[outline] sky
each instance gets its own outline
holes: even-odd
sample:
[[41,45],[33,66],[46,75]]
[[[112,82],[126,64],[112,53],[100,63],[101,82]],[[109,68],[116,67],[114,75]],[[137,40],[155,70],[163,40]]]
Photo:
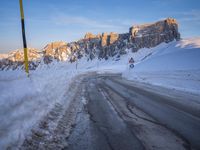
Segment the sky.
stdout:
[[[95,34],[105,32],[116,32],[120,33],[127,32],[132,25],[155,22],[156,21],[170,17],[177,19],[179,24],[179,28],[182,38],[195,37],[200,37],[200,0],[23,0],[25,17],[26,34],[28,47],[36,48],[40,50],[47,44],[54,41],[61,41],[70,42],[78,40],[84,36],[87,31]],[[0,0],[0,53],[6,53],[13,50],[22,48],[23,46],[21,32],[21,28],[19,4],[19,0]]]

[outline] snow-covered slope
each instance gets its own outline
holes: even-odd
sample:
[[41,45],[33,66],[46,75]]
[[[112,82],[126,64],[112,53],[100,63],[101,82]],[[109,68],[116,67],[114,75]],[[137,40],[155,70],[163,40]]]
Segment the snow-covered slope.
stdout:
[[134,69],[130,70],[126,70],[123,75],[125,77],[131,80],[138,80],[140,81],[167,87],[170,88],[175,88],[181,90],[193,92],[200,93],[200,38],[194,38],[192,39],[186,39],[172,42],[168,44],[162,44],[156,47],[150,57],[149,57],[140,63],[137,64]]

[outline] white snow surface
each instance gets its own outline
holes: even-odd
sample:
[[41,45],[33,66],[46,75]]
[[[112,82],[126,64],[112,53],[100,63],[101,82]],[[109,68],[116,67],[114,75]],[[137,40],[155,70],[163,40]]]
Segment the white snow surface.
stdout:
[[68,72],[66,68],[59,64],[60,69],[54,68],[44,70],[40,69],[31,73],[30,78],[27,78],[25,73],[21,71],[13,71],[1,72],[0,75],[0,110],[0,149],[7,149],[8,147],[17,149],[17,147],[23,140],[33,126],[53,107],[55,103],[65,103],[65,99],[62,97],[65,91],[67,91],[68,85],[72,79],[77,73],[72,71]]
[[[128,54],[121,56],[119,60],[116,58],[110,58],[107,60],[102,60],[100,61],[96,59],[89,61],[84,57],[78,61],[78,66],[76,70],[76,63],[62,62],[54,62],[49,65],[41,65],[34,71],[30,71],[30,78],[27,77],[23,70],[7,71],[0,71],[0,140],[0,149],[16,148],[21,144],[24,139],[30,132],[31,128],[37,124],[43,116],[45,116],[54,105],[55,103],[59,103],[63,105],[67,105],[68,100],[66,96],[63,96],[67,91],[71,82],[73,82],[76,76],[84,73],[91,72],[106,73],[104,72],[118,73],[122,73],[122,76],[130,80],[135,80],[148,83],[175,89],[189,91],[189,92],[200,93],[200,38],[195,38],[193,39],[189,39],[181,40],[177,42],[175,41],[167,44],[163,43],[154,48],[144,48],[133,54],[130,50],[127,50]],[[132,56],[135,61],[135,68],[129,69],[128,61]]]
[[130,80],[138,80],[138,81],[165,87],[179,90],[193,93],[200,94],[200,38],[193,38],[191,39],[186,39],[172,42],[168,44],[161,44],[155,48],[151,55],[141,62],[137,63],[134,69],[127,69],[123,74],[124,77]]

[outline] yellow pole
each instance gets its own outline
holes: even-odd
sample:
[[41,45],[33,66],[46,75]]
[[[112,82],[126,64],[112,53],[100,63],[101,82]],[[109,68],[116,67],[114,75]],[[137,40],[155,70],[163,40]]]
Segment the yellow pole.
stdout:
[[25,70],[27,74],[27,76],[29,76],[29,72],[28,59],[27,45],[26,41],[25,28],[24,17],[23,4],[22,0],[19,0],[20,6],[21,21],[22,33],[23,42],[24,52],[24,58]]

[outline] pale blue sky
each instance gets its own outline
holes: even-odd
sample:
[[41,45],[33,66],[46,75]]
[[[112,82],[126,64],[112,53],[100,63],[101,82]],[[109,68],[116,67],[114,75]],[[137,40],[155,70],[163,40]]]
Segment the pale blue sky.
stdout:
[[[63,41],[70,42],[82,38],[86,32],[98,33],[105,32],[110,32],[112,31],[121,33],[124,32],[128,32],[129,27],[135,24],[147,23],[157,21],[164,18],[172,17],[178,20],[180,27],[180,31],[183,38],[200,36],[200,0],[23,0],[24,2],[25,17],[27,40],[28,46],[40,49],[44,47],[48,43],[54,41]],[[4,53],[16,49],[22,48],[21,29],[19,7],[19,0],[1,0],[0,3],[0,53]]]

